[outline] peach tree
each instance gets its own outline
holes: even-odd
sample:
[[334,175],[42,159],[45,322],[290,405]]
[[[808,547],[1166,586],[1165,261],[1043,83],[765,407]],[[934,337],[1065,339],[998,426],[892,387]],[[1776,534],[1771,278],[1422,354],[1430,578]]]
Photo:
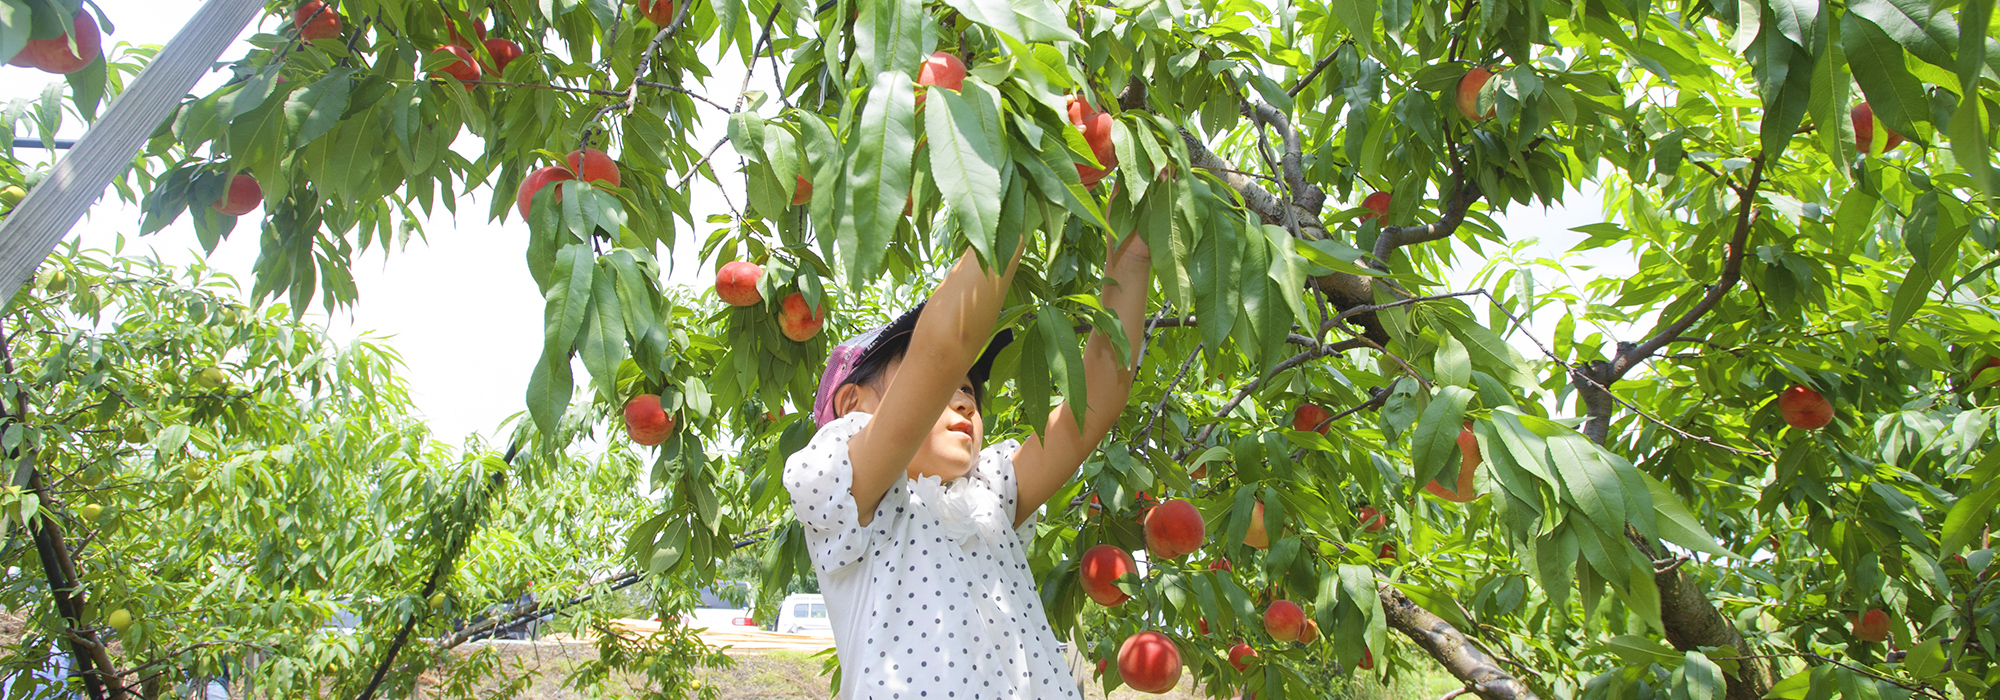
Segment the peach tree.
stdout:
[[[246,172],[260,185],[255,297],[337,307],[353,301],[352,258],[410,235],[428,213],[490,186],[491,216],[529,231],[525,271],[545,294],[544,344],[524,398],[537,449],[557,450],[580,421],[612,429],[628,400],[650,394],[673,420],[643,481],[658,490],[625,537],[630,564],[660,581],[702,582],[749,532],[766,537],[766,593],[810,568],[778,483],[784,457],[811,436],[807,410],[828,343],[916,300],[962,249],[989,261],[1026,239],[1027,256],[1003,319],[1020,337],[999,363],[991,414],[1002,435],[1042,429],[1057,397],[1084,402],[1081,337],[1118,323],[1093,302],[1107,241],[1136,230],[1154,250],[1156,288],[1137,393],[1113,437],[1045,513],[1034,558],[1054,627],[1082,653],[1108,661],[1133,634],[1161,631],[1208,695],[1313,696],[1328,674],[1434,668],[1479,697],[1994,697],[1995,589],[1988,524],[2000,495],[1991,431],[2000,331],[1989,304],[2000,234],[1990,207],[1995,67],[1991,2],[1898,0],[1639,3],[1565,1],[904,0],[486,3],[359,1],[271,6],[275,27],[229,63],[234,82],[188,100],[155,135],[120,191],[144,204],[149,232],[187,215],[207,246],[245,224],[212,205]],[[1130,598],[1107,610],[1086,600],[1080,555],[1098,544],[1141,549],[1146,506],[1188,499],[1207,522],[1205,546],[1110,582]],[[1629,276],[1587,276],[1579,257],[1545,258],[1506,214],[1546,206],[1603,211],[1571,252],[1631,261]],[[704,261],[757,263],[758,302],[730,307],[663,286],[660,259],[692,245]],[[1272,634],[1260,618],[1277,601],[1296,603],[1322,632],[1307,643]],[[45,39],[71,10],[55,1],[3,35]],[[777,87],[763,92],[707,79],[718,56]],[[694,220],[695,181],[729,193],[724,215]],[[68,93],[81,117],[104,91],[87,84]],[[805,308],[828,315],[817,335],[793,330]],[[1240,669],[1228,652],[1241,642],[1259,653]]]

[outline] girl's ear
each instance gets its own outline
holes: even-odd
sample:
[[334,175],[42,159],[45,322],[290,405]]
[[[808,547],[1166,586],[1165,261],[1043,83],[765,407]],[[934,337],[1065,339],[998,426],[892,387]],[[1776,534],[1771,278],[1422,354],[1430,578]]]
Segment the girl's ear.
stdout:
[[835,418],[841,417],[848,413],[862,408],[864,387],[857,384],[848,383],[837,387],[832,402],[833,413]]

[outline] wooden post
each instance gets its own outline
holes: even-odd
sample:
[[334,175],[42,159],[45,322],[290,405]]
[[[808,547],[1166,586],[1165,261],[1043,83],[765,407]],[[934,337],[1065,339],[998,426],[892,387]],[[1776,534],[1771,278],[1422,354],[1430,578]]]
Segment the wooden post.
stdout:
[[0,224],[0,302],[10,300],[86,210],[100,197],[111,180],[124,172],[152,133],[264,5],[260,0],[206,0],[156,57],[61,159],[57,160],[50,175],[30,191],[27,197]]

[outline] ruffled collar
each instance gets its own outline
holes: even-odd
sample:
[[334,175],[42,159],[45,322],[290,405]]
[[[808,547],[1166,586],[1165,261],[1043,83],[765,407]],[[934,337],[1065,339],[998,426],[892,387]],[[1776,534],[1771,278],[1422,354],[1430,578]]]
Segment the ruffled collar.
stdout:
[[998,495],[975,480],[971,474],[946,482],[936,475],[908,479],[908,492],[913,503],[931,511],[938,520],[945,537],[964,545],[981,534],[996,537],[1005,532],[1003,505]]

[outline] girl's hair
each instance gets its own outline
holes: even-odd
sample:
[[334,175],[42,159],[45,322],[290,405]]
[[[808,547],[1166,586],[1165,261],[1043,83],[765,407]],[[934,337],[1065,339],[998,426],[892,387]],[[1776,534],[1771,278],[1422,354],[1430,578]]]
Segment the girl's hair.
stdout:
[[[908,350],[911,334],[904,332],[880,340],[864,354],[841,384],[851,384],[879,388],[877,383],[892,362],[905,356]],[[983,408],[985,393],[985,378],[977,373],[968,373],[976,406]]]

